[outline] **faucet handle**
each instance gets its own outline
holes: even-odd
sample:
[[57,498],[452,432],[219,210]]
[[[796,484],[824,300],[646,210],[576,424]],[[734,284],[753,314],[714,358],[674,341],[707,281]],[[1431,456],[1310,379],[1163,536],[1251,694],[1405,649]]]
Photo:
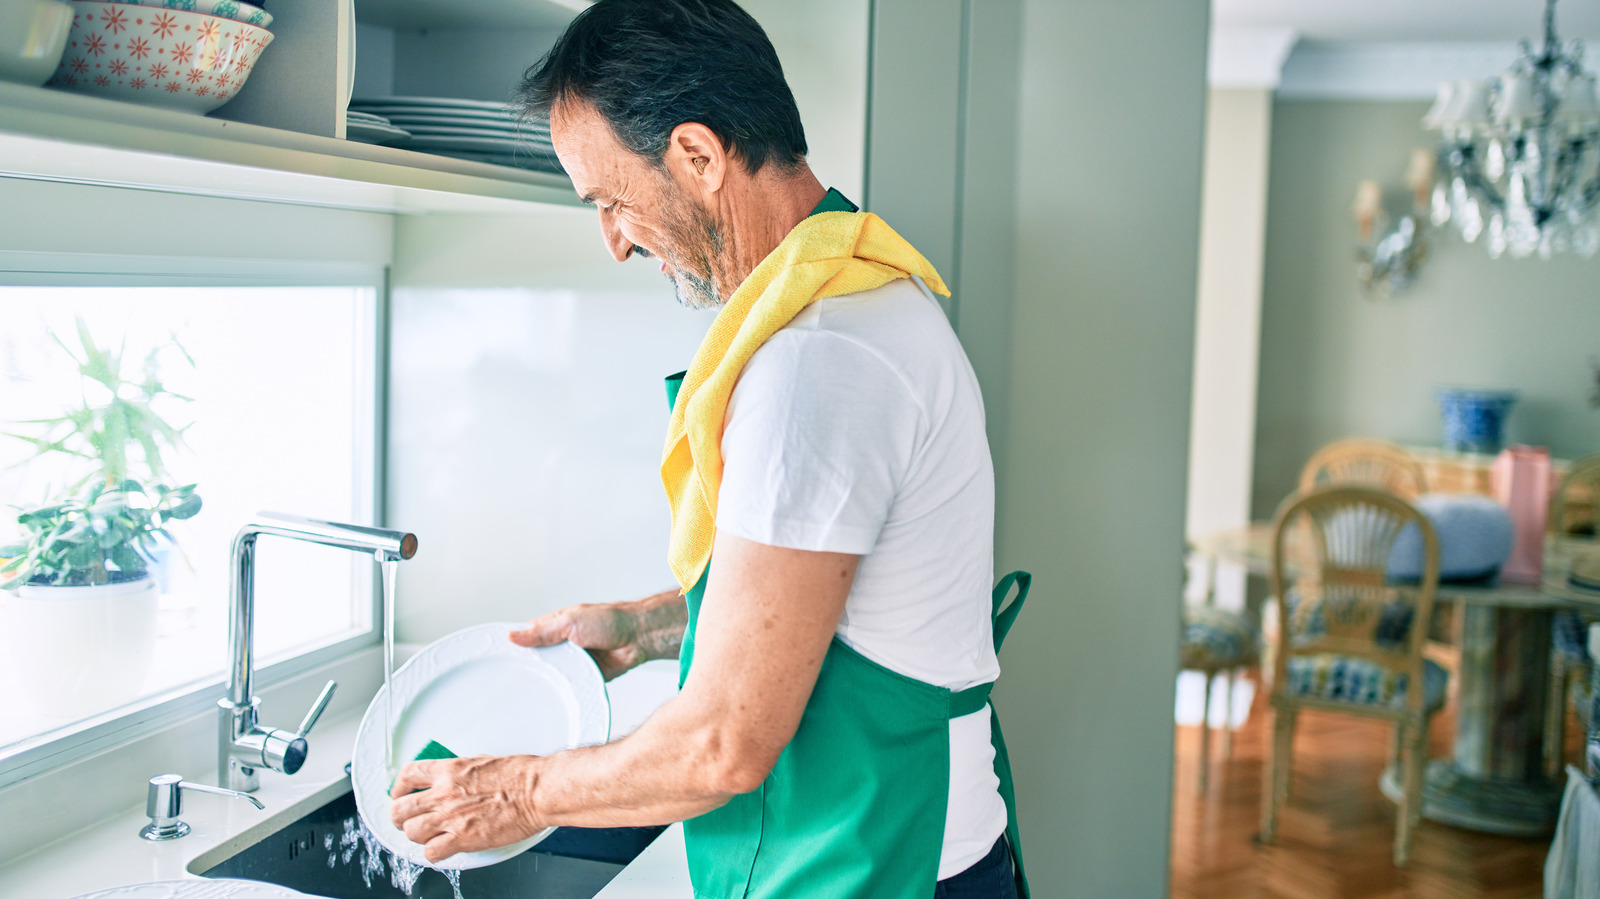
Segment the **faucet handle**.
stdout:
[[160,841],[176,839],[189,833],[190,826],[179,819],[182,809],[182,796],[185,791],[196,791],[246,800],[259,809],[264,809],[264,805],[255,797],[245,793],[183,781],[180,774],[162,774],[150,778],[147,793],[147,812],[150,822],[140,830],[140,836],[147,840]]
[[325,686],[302,721],[296,732],[301,737],[307,737],[331,701],[338,687],[337,681],[331,679]]
[[329,704],[338,686],[337,682],[330,680],[325,686],[301,723],[297,731],[292,733],[277,729],[268,729],[262,734],[261,743],[262,757],[267,767],[289,775],[295,774],[304,764],[309,748],[306,738]]

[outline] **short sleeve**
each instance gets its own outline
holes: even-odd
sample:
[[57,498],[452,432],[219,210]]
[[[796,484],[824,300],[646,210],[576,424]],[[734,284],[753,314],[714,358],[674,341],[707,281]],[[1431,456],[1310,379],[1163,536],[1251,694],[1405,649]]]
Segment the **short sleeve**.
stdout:
[[773,336],[748,362],[730,399],[721,446],[724,466],[717,507],[717,529],[763,544],[797,549],[866,555],[874,548],[912,463],[924,416],[903,376],[876,352],[849,337],[826,331],[789,328]]

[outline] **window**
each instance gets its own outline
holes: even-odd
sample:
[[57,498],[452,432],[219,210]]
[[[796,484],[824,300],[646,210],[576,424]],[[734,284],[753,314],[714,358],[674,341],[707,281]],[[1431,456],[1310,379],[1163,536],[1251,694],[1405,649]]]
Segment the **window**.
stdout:
[[[275,510],[361,524],[375,523],[380,294],[374,286],[150,286],[146,277],[126,279],[139,286],[0,286],[0,547],[14,546],[31,531],[18,514],[58,505],[69,496],[97,502],[118,488],[132,510],[159,504],[162,490],[192,485],[201,502],[198,513],[168,523],[172,539],[138,542],[138,558],[111,553],[100,567],[67,579],[130,580],[132,601],[70,596],[37,578],[24,590],[0,590],[0,763],[65,736],[210,690],[191,710],[213,699],[226,659],[230,548],[235,531],[259,510]],[[258,549],[256,604],[257,667],[374,639],[374,611],[371,559],[292,541],[262,539]],[[134,412],[109,413],[113,386]],[[139,491],[106,474],[110,470],[139,483]],[[57,524],[82,512],[56,512]]]

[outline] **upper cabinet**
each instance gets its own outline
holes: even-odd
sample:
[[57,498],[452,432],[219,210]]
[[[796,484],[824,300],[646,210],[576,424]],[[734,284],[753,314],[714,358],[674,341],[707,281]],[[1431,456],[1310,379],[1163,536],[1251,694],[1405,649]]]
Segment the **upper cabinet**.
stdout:
[[[363,142],[348,100],[418,97],[504,103],[525,69],[547,51],[585,0],[354,0],[267,0],[272,38],[234,98],[207,116],[71,90],[0,82],[0,176],[91,183],[396,212],[513,210],[527,203],[576,203],[568,179],[535,155],[475,152],[508,146],[464,121],[458,140],[437,138],[417,149]],[[128,27],[104,32],[107,41],[120,45],[135,23],[164,13],[158,6],[74,4],[82,18],[93,10],[126,9]],[[68,46],[66,57],[106,61],[123,47]],[[147,73],[120,70],[90,74],[132,78]],[[127,62],[136,66],[155,58],[149,55]]]
[[[534,203],[576,204],[568,178],[531,158],[474,151],[481,142],[468,121],[457,141],[434,139],[426,148],[361,143],[349,101],[413,98],[504,103],[528,67],[543,56],[587,0],[266,0],[272,37],[234,98],[206,116],[55,87],[36,87],[0,81],[0,176],[87,183],[392,212],[514,212]],[[744,6],[770,34],[801,109],[813,167],[824,182],[865,200],[869,0],[745,0]],[[139,0],[154,6],[125,5],[130,20],[162,14],[161,0]],[[147,75],[142,71],[110,76],[131,78]]]

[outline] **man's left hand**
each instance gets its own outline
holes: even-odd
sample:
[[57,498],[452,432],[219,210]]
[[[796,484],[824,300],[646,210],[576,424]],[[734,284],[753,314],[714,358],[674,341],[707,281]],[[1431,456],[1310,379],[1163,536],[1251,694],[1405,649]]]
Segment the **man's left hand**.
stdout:
[[392,822],[411,840],[425,847],[425,858],[434,863],[460,852],[469,852],[509,845],[535,834],[545,827],[527,805],[539,759],[533,756],[481,757],[420,761],[407,764],[393,786]]

